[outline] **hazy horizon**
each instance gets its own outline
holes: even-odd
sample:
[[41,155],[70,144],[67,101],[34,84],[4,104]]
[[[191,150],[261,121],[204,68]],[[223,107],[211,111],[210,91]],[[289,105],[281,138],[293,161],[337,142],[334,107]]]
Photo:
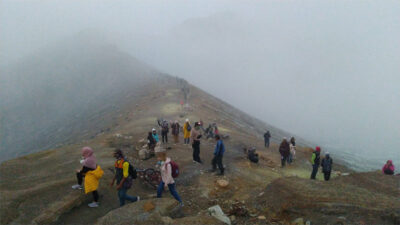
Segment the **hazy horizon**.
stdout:
[[0,67],[8,66],[47,46],[59,43],[82,31],[101,35],[100,39],[105,39],[131,55],[161,71],[187,79],[191,83],[226,101],[236,107],[270,124],[333,150],[337,149],[383,163],[387,159],[393,159],[396,166],[400,160],[400,121],[398,116],[400,103],[400,3],[396,1],[277,1],[175,1],[171,2],[153,1],[148,2],[134,1],[19,1],[0,1]]

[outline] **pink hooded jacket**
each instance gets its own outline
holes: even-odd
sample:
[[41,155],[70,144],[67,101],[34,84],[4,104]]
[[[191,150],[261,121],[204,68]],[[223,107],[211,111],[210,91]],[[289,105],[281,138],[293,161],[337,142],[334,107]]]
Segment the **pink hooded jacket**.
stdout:
[[170,165],[171,159],[168,157],[167,157],[165,162],[161,167],[161,174],[162,180],[166,185],[175,183],[175,182],[172,176],[172,168],[171,163]]
[[392,162],[392,160],[388,160],[386,164],[384,165],[382,169],[383,173],[385,173],[385,170],[389,170],[394,173],[395,169],[395,167]]
[[96,159],[94,155],[93,150],[89,147],[86,147],[82,148],[82,155],[84,158],[84,160],[82,164],[84,166],[92,169],[96,169],[97,165]]

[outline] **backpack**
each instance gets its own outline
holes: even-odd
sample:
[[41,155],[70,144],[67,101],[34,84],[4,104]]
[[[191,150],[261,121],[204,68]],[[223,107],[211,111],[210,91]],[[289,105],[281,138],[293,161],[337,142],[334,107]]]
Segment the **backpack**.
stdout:
[[187,126],[187,131],[191,131],[192,128],[191,127],[189,123]]
[[171,169],[172,173],[171,171],[172,174],[171,174],[173,178],[177,178],[179,175],[179,167],[174,161],[170,161],[169,164],[171,165]]
[[130,164],[132,163],[129,163],[129,171],[128,169],[129,173],[129,176],[133,177],[132,178],[132,179],[136,179],[137,177],[137,172],[135,168]]

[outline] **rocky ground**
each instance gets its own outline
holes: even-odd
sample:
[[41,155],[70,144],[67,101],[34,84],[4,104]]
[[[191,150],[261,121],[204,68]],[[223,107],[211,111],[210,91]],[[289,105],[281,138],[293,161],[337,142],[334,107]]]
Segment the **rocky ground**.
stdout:
[[[128,106],[119,112],[117,125],[91,139],[76,144],[41,152],[4,162],[0,165],[1,224],[224,224],[209,214],[208,208],[218,205],[233,224],[400,224],[399,176],[383,176],[380,172],[356,173],[335,163],[332,181],[324,182],[320,173],[314,182],[309,179],[311,167],[308,161],[311,154],[310,148],[299,146],[296,162],[285,168],[281,169],[277,143],[273,143],[269,149],[263,148],[262,133],[267,128],[277,140],[288,134],[252,118],[194,87],[191,87],[189,108],[182,109],[179,103],[182,98],[182,92],[172,80],[168,84],[151,86],[152,92],[136,104]],[[179,143],[166,145],[168,155],[180,165],[181,173],[176,181],[178,190],[185,204],[184,208],[177,208],[175,200],[166,192],[163,199],[155,199],[155,190],[138,178],[128,194],[141,196],[143,201],[119,208],[115,187],[108,187],[113,175],[109,170],[113,165],[112,151],[117,147],[122,147],[133,164],[138,168],[154,168],[157,159],[138,160],[138,152],[144,143],[140,141],[146,137],[147,132],[157,125],[155,120],[160,117],[183,122],[186,117],[193,122],[201,119],[206,123],[217,122],[221,133],[231,136],[225,142],[227,149],[224,159],[227,175],[220,177],[209,172],[215,140],[203,140],[201,146],[201,156],[204,161],[203,165],[192,162],[192,151],[190,146]],[[74,170],[79,167],[80,149],[84,146],[91,146],[95,151],[99,164],[105,171],[99,188],[101,205],[97,209],[88,208],[87,203],[91,202],[91,195],[86,196],[80,191],[75,191],[70,188],[75,182]],[[260,156],[260,162],[256,164],[248,162],[243,152],[243,147],[255,146]],[[337,176],[343,174],[350,173],[346,176]]]

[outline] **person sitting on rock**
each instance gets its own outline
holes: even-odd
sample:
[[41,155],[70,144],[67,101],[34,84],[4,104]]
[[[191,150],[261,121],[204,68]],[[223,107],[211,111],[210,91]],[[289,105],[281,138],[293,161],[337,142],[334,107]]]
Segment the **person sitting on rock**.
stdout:
[[137,196],[131,196],[127,195],[127,193],[128,189],[132,186],[133,180],[134,179],[133,174],[130,174],[130,165],[128,161],[127,162],[123,154],[122,150],[118,149],[117,148],[114,152],[114,157],[116,161],[114,165],[115,169],[115,175],[110,185],[112,187],[114,184],[116,180],[117,182],[117,187],[118,195],[121,207],[125,205],[125,201],[127,200],[133,202],[139,201],[141,197]]
[[316,179],[316,177],[320,163],[320,153],[321,149],[318,145],[315,150],[312,154],[311,160],[312,166],[313,170],[312,168],[311,179]]
[[246,150],[247,152],[247,156],[250,161],[254,163],[258,163],[259,161],[259,157],[257,153],[256,152],[256,148],[254,147],[249,148],[251,149]]
[[156,142],[157,144],[159,141],[159,137],[155,128],[153,128],[152,131],[152,135],[154,139]]
[[176,192],[176,187],[174,179],[172,175],[172,171],[171,158],[167,157],[167,155],[165,151],[161,152],[158,152],[157,155],[159,161],[158,163],[160,166],[162,179],[157,189],[157,198],[161,198],[164,190],[164,188],[168,188],[172,196],[179,202],[180,206],[183,206],[183,203],[177,191]]
[[103,173],[102,169],[97,165],[97,161],[93,151],[90,147],[84,147],[82,150],[83,159],[81,160],[82,168],[81,170],[77,170],[77,173],[76,173],[78,184],[72,186],[73,189],[82,189],[83,177],[85,177],[85,192],[86,194],[91,192],[93,196],[93,202],[88,205],[90,207],[99,207],[99,197],[97,189],[99,184],[99,179],[102,177]]
[[392,160],[388,160],[386,164],[383,166],[382,171],[384,174],[389,175],[394,175],[395,170],[395,166],[393,165]]
[[153,134],[154,133],[150,132],[149,131],[147,139],[149,151],[150,151],[150,155],[153,155],[153,157],[155,153],[154,151],[156,144],[156,140],[154,139]]
[[325,181],[328,181],[330,178],[332,167],[333,162],[331,157],[330,156],[329,152],[328,151],[325,155],[324,159],[322,159],[321,164],[323,174],[324,172],[324,177]]
[[221,175],[220,176],[224,175],[224,169],[222,161],[225,150],[225,148],[224,144],[219,135],[216,135],[215,138],[217,142],[214,152],[214,157],[212,160],[212,172],[215,172],[216,170],[217,164],[220,171],[221,172],[217,175]]

